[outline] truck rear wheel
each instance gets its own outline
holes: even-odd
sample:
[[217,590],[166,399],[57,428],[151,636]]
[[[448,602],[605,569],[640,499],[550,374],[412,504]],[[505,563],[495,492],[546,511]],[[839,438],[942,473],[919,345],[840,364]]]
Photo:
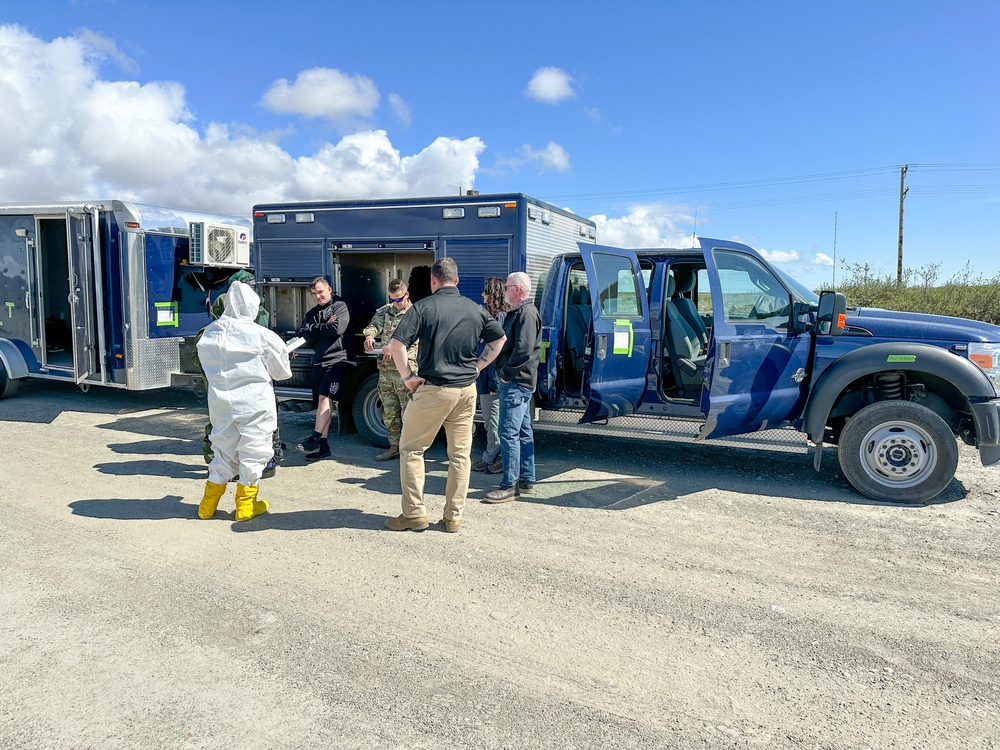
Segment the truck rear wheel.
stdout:
[[954,477],[958,462],[958,452],[955,436],[942,418],[926,407],[911,402],[892,400],[871,404],[849,419],[840,437],[838,451],[840,466],[846,478],[855,489],[867,496],[878,500],[907,503],[925,502],[941,493]]
[[378,388],[379,373],[374,373],[366,378],[357,389],[352,400],[351,412],[355,426],[361,436],[373,446],[385,448],[389,447],[388,433],[382,419],[382,403]]
[[0,361],[0,398],[6,398],[11,397],[17,392],[20,382],[20,378],[11,378],[8,374],[4,365]]

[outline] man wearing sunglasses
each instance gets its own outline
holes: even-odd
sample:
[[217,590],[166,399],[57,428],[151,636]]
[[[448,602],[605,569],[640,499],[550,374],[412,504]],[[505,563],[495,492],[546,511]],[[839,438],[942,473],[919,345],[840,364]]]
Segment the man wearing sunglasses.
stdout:
[[[380,337],[380,343],[383,348],[378,364],[379,374],[378,388],[383,407],[383,421],[388,431],[389,449],[375,457],[380,462],[399,457],[399,440],[402,427],[402,415],[410,398],[410,391],[405,385],[386,347],[403,317],[412,306],[406,281],[397,278],[388,283],[389,304],[379,307],[368,326],[363,329],[364,350],[369,353],[374,352],[376,336]],[[416,373],[418,342],[414,341],[407,349],[407,358],[411,372]]]

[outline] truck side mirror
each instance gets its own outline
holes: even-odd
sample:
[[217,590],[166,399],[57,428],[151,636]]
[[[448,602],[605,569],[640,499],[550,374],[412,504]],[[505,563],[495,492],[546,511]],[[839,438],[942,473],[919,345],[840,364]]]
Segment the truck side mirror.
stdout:
[[817,317],[817,333],[824,335],[838,336],[843,334],[846,328],[846,296],[842,293],[827,290],[820,293]]
[[817,308],[805,302],[799,302],[792,300],[791,305],[790,332],[796,334],[811,330],[813,321],[812,314]]

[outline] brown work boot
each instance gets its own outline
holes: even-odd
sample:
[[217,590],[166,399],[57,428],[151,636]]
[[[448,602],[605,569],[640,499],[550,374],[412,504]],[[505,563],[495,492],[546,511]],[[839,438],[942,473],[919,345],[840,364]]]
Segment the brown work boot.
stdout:
[[380,461],[387,461],[399,457],[399,453],[398,446],[390,446],[387,450],[382,453],[378,454],[375,458],[375,460]]
[[461,520],[454,520],[442,519],[440,523],[443,527],[446,532],[451,533],[456,533],[460,530]]
[[509,488],[499,488],[486,494],[482,501],[483,503],[496,504],[510,502],[516,500],[518,496],[518,486],[516,485]]
[[491,463],[485,466],[485,473],[492,474],[503,474],[503,466],[502,457],[498,455],[496,459]]
[[384,526],[386,529],[394,531],[403,531],[407,530],[420,531],[427,529],[429,525],[427,517],[425,516],[414,518],[410,518],[400,515],[400,516],[386,520]]

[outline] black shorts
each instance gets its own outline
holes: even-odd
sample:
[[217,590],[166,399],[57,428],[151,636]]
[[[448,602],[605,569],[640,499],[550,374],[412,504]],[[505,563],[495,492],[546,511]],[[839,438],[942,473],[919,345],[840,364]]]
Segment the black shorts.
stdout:
[[325,367],[321,365],[314,365],[312,372],[312,392],[314,409],[318,406],[318,396],[326,396],[335,401],[339,401],[341,384],[348,364],[345,360]]

